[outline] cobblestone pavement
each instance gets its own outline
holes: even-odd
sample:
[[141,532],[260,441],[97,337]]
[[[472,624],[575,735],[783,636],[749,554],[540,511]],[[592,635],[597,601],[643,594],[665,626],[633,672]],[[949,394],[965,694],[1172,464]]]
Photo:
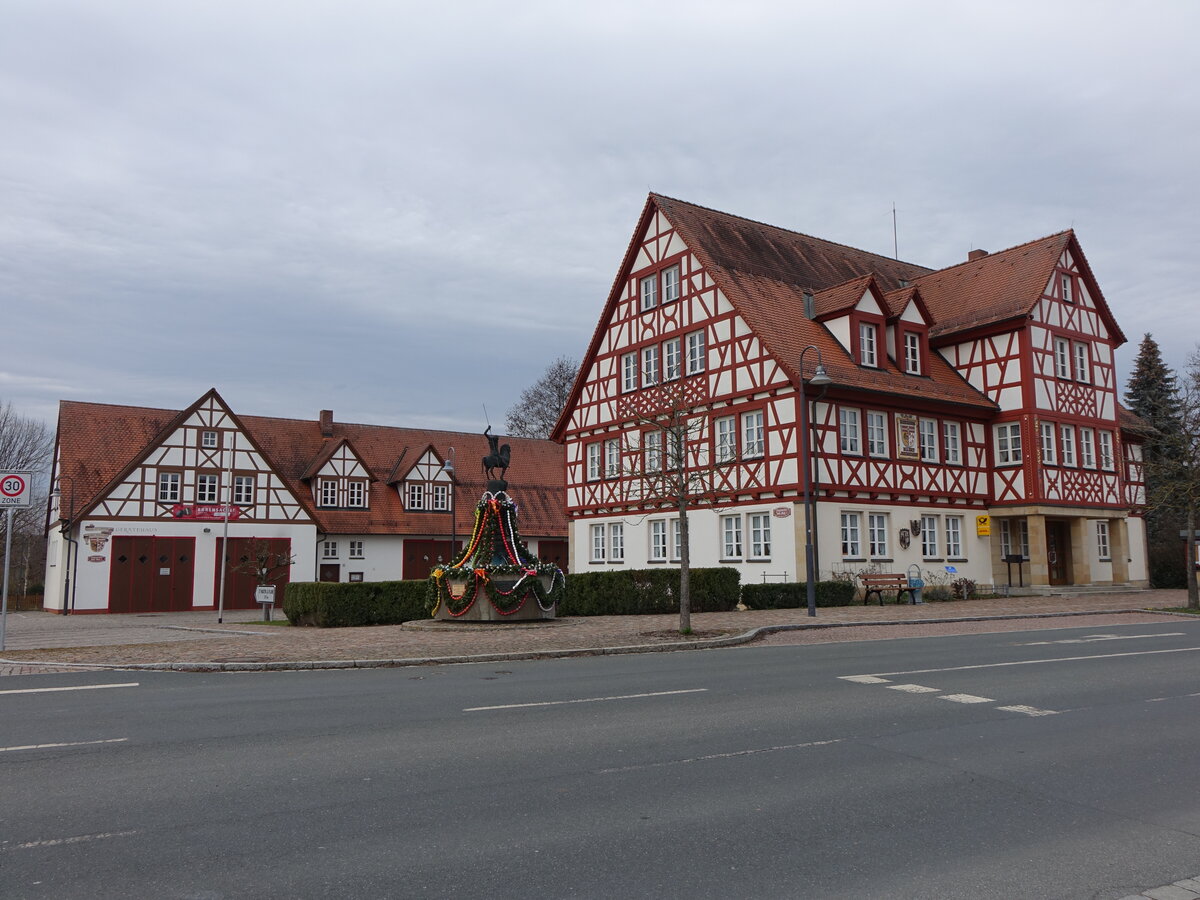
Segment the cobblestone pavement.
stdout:
[[[693,614],[694,636],[679,636],[677,615],[579,617],[538,624],[427,623],[339,629],[295,628],[264,624],[256,611],[227,613],[220,625],[212,611],[123,616],[58,616],[42,612],[10,614],[0,675],[47,671],[47,666],[113,666],[160,665],[183,668],[205,663],[207,669],[310,668],[314,663],[341,666],[452,661],[508,655],[542,656],[584,651],[613,652],[619,648],[673,649],[679,645],[706,646],[741,643],[755,629],[788,628],[756,637],[756,644],[791,644],[843,640],[865,640],[937,634],[1162,622],[1162,615],[1143,610],[1186,605],[1183,590],[1058,597],[1023,597],[909,605],[821,608],[814,620],[802,609]],[[988,617],[1018,617],[984,622]]]

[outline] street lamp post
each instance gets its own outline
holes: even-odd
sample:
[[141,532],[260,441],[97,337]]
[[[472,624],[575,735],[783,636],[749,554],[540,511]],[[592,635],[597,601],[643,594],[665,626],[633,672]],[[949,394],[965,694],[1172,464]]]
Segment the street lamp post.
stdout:
[[69,484],[70,491],[68,511],[65,522],[60,531],[67,543],[67,557],[64,576],[63,609],[63,616],[68,614],[74,609],[73,596],[71,592],[72,582],[72,561],[77,564],[78,550],[77,540],[71,537],[71,530],[74,526],[75,488],[73,477],[58,472],[59,485],[54,492],[59,502],[59,518],[62,519],[62,493],[61,482],[65,479]]
[[[806,590],[808,616],[816,617],[814,548],[811,485],[810,430],[808,409],[807,384],[821,387],[821,397],[832,380],[824,368],[819,348],[814,345],[808,345],[801,351],[799,368],[800,376],[800,398],[801,458],[803,470],[803,496],[805,520]],[[817,353],[817,364],[813,377],[806,383],[804,379],[804,356],[810,349]]]
[[448,458],[443,464],[443,470],[449,478],[449,501],[451,525],[451,537],[448,566],[453,566],[455,554],[456,536],[455,501],[455,448],[451,445],[448,449]]

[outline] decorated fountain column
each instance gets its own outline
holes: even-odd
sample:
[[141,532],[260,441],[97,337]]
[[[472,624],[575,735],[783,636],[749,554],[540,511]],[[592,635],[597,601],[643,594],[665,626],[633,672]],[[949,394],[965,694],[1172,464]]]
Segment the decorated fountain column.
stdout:
[[499,437],[490,435],[490,427],[485,431],[491,451],[482,461],[488,480],[487,488],[477,506],[472,532],[462,553],[447,566],[435,568],[429,579],[430,606],[435,619],[466,621],[523,621],[555,618],[557,605],[565,595],[565,576],[555,564],[542,562],[528,551],[521,539],[518,524],[518,505],[508,493],[508,482],[504,479],[510,460],[510,445],[499,446]]

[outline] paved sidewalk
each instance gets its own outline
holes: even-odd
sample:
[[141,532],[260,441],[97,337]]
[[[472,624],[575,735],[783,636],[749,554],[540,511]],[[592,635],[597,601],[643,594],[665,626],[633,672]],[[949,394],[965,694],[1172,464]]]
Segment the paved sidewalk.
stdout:
[[693,614],[694,635],[684,638],[677,633],[678,615],[579,617],[544,623],[409,623],[405,625],[334,629],[296,628],[266,625],[257,611],[227,613],[219,625],[214,611],[116,616],[58,616],[41,612],[10,614],[0,674],[18,674],[60,664],[68,666],[147,667],[205,671],[394,665],[737,645],[755,640],[774,644],[986,631],[1162,622],[1161,615],[1143,610],[1186,605],[1185,591],[1150,591],[1124,594],[1101,594],[1072,597],[1025,597],[909,605],[821,608],[814,620],[802,609]]

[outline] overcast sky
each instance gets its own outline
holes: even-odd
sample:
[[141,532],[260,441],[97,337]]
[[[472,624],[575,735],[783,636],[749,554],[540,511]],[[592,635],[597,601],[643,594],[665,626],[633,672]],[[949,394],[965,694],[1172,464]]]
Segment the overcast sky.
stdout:
[[495,423],[555,356],[583,354],[649,189],[890,256],[895,203],[900,257],[935,268],[955,264],[976,246],[995,251],[1073,226],[1129,343],[1118,355],[1122,389],[1143,332],[1153,333],[1170,365],[1181,367],[1197,341],[1200,228],[1200,3],[1194,2],[707,2],[401,2],[397,0],[144,0],[6,2],[0,40],[0,301],[6,325],[0,358],[0,399],[53,424],[59,399],[180,408],[213,386],[242,414],[313,418],[324,407],[342,421],[472,430]]

